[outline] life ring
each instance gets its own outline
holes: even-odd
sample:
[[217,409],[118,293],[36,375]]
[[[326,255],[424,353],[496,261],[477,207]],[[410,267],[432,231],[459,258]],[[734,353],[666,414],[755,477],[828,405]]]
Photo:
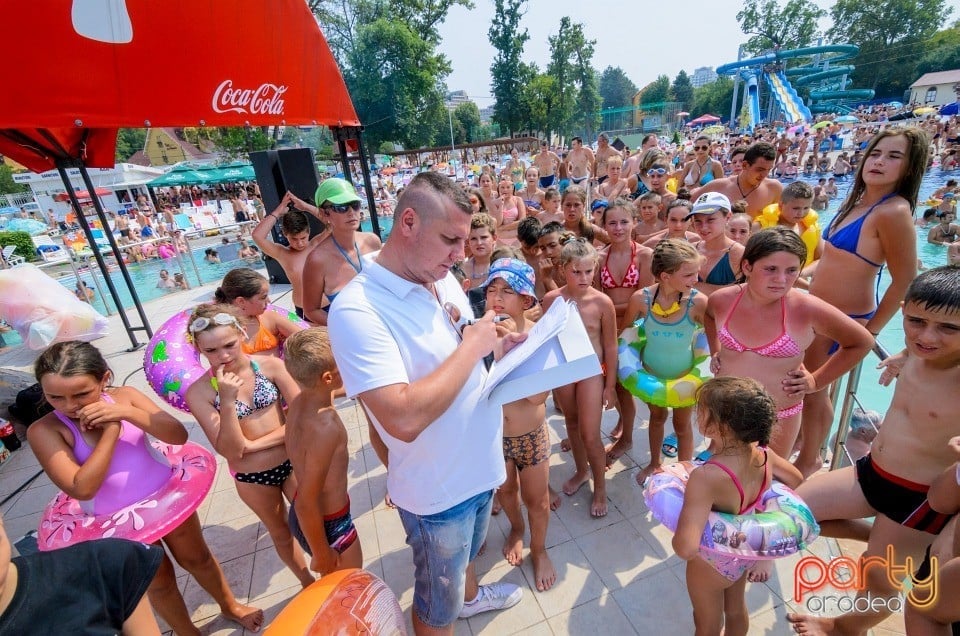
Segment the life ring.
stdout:
[[[145,349],[144,358],[145,375],[150,385],[160,397],[176,408],[189,413],[185,400],[185,393],[192,383],[207,372],[201,365],[199,352],[193,345],[187,342],[187,323],[193,310],[187,309],[169,318],[154,335]],[[283,316],[293,322],[306,328],[308,324],[300,319],[295,312],[269,303],[267,309]]]
[[324,576],[297,594],[264,631],[264,636],[297,636],[309,634],[336,634],[346,636],[377,634],[406,634],[405,620],[397,599],[391,589],[379,578],[365,570],[349,569],[332,572]]
[[210,489],[216,474],[216,460],[210,452],[198,444],[190,442],[179,446],[154,441],[153,446],[170,465],[170,478],[157,490],[145,498],[110,513],[91,514],[84,511],[79,501],[63,492],[59,493],[45,509],[38,530],[38,546],[41,551],[55,550],[85,541],[107,538],[120,538],[152,544],[177,528],[200,506]]
[[679,408],[693,406],[696,402],[696,393],[704,381],[712,377],[709,367],[710,355],[706,336],[702,330],[697,331],[694,340],[692,369],[682,376],[674,379],[664,379],[651,374],[644,367],[642,363],[643,350],[646,344],[646,338],[643,320],[639,320],[632,326],[623,330],[618,341],[618,378],[621,385],[631,393],[647,403],[662,407]]
[[[763,494],[757,512],[742,515],[714,512],[709,513],[699,547],[703,551],[755,560],[775,559],[793,554],[804,549],[819,536],[820,529],[810,509],[796,493],[782,483],[774,481]],[[697,467],[687,461],[665,466],[650,476],[643,490],[644,501],[656,519],[675,532],[683,504],[684,492],[689,475]]]
[[[811,264],[815,259],[816,250],[819,245],[822,231],[818,221],[820,215],[811,209],[801,222],[805,229],[800,235],[802,240],[807,248],[807,255],[805,266]],[[765,207],[755,219],[763,229],[776,226],[779,222],[780,215],[779,204],[773,203]]]

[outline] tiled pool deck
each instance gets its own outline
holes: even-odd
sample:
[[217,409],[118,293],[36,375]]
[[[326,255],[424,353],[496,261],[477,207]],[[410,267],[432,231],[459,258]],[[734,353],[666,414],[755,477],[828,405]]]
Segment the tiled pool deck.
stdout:
[[[644,406],[638,402],[640,427],[635,436],[635,447],[607,472],[609,514],[600,520],[589,517],[590,490],[584,487],[572,497],[563,497],[562,507],[551,515],[547,541],[549,554],[558,571],[558,583],[551,591],[536,593],[529,558],[519,568],[507,564],[499,550],[510,526],[503,514],[492,518],[486,552],[477,562],[481,582],[508,581],[524,587],[523,601],[507,611],[482,614],[457,622],[456,634],[645,634],[663,631],[680,634],[693,633],[692,613],[685,586],[685,564],[672,553],[670,531],[651,518],[634,478],[639,466],[649,461]],[[205,537],[239,599],[264,609],[268,623],[300,589],[296,579],[281,563],[261,522],[238,498],[223,460],[214,487],[199,511]],[[369,444],[366,423],[355,401],[343,400],[338,407],[349,434],[349,488],[353,514],[363,546],[365,568],[382,578],[395,592],[409,620],[413,591],[413,564],[396,511],[385,507],[386,473]],[[766,584],[747,584],[747,600],[751,618],[750,634],[792,634],[785,615],[797,609],[792,602],[794,566],[802,555],[776,560],[774,573]],[[41,511],[57,491],[44,474],[0,508],[11,542],[37,527]],[[116,315],[111,320],[112,334],[94,343],[105,353],[119,381],[133,374],[126,383],[154,396],[141,370],[142,351],[126,352],[129,342]],[[216,603],[178,567],[181,588],[196,623],[205,634],[240,634],[244,631],[219,616]],[[26,444],[0,467],[0,500],[18,488],[40,469]],[[211,297],[213,284],[146,303],[155,330],[171,315]],[[551,482],[557,490],[572,468],[572,457],[558,448],[564,434],[563,419],[547,402],[553,448]],[[857,557],[862,547],[820,538],[808,552],[827,559],[843,553]],[[22,349],[0,352],[0,367],[28,367],[36,354]],[[211,448],[199,427],[188,415],[171,410],[186,424],[191,440]],[[902,617],[893,616],[872,632],[876,635],[903,634]],[[274,303],[287,307],[291,305],[288,286],[274,286]],[[602,429],[609,432],[616,420],[615,411],[606,412]]]

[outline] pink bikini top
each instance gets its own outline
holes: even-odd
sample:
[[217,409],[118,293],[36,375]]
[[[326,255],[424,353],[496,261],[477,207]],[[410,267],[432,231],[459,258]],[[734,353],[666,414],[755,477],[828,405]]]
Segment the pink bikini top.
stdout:
[[629,265],[620,284],[617,284],[608,268],[609,250],[600,273],[600,278],[601,284],[604,289],[623,288],[634,288],[638,285],[640,278],[640,272],[635,263],[637,248],[636,242],[631,241],[631,257]]
[[514,200],[514,197],[510,197],[509,202],[513,204],[512,207],[506,207],[506,202],[501,209],[502,214],[503,224],[508,224],[516,221],[519,216],[519,210]]
[[770,484],[770,475],[767,469],[767,449],[763,447],[764,457],[764,478],[760,488],[756,497],[749,505],[744,506],[745,494],[741,482],[733,471],[724,465],[715,461],[711,457],[705,464],[713,465],[718,467],[728,474],[738,491],[740,498],[740,506],[738,515],[743,515],[751,512],[756,509],[761,502],[761,498],[768,488]]
[[744,345],[735,337],[731,333],[728,328],[729,321],[745,292],[745,286],[737,297],[717,335],[720,342],[723,347],[739,353],[746,352],[751,352],[759,356],[775,358],[787,358],[799,356],[803,353],[797,342],[788,333],[786,327],[786,319],[785,298],[781,298],[781,334],[768,344],[758,347],[748,347]]
[[[169,462],[149,442],[143,430],[127,421],[122,421],[122,433],[116,443],[106,476],[97,492],[92,499],[79,501],[82,511],[96,515],[112,513],[139,501],[158,490],[170,479],[172,472]],[[85,463],[94,450],[85,440],[74,422],[64,414],[55,410],[55,415],[72,432],[74,439],[73,455],[79,464]],[[114,403],[108,394],[102,394],[102,399],[107,402]]]

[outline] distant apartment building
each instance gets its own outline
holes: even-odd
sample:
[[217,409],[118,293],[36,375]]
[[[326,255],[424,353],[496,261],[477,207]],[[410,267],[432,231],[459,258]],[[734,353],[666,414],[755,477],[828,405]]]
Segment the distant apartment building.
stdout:
[[462,103],[466,103],[471,101],[465,90],[459,90],[458,91],[454,91],[447,94],[445,100],[445,106],[449,109],[454,109]]
[[487,107],[480,109],[480,117],[481,123],[487,124],[491,122],[493,117],[494,111],[494,106],[492,105]]
[[696,68],[691,78],[691,83],[694,88],[698,88],[715,81],[718,77],[717,73],[714,71],[713,67],[701,67]]

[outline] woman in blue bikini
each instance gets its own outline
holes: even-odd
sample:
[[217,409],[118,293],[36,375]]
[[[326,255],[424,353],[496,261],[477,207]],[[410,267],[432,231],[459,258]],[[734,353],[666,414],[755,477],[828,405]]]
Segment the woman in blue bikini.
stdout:
[[[809,291],[865,325],[875,336],[897,312],[909,284],[917,274],[916,242],[901,240],[905,236],[913,236],[913,216],[926,163],[929,143],[926,133],[917,128],[883,130],[868,143],[864,159],[858,166],[850,193],[824,232],[825,247]],[[796,465],[806,477],[817,471],[823,463],[819,452],[834,418],[828,390],[805,396],[802,424],[802,446]],[[833,351],[833,343],[819,335],[806,352],[804,364],[807,369],[818,369]],[[886,264],[893,280],[881,298],[877,296],[880,272]]]

